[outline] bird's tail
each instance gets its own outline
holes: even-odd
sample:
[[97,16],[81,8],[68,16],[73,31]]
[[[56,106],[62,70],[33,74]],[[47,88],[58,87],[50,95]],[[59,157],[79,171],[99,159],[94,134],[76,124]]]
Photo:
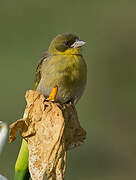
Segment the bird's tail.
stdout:
[[22,144],[20,150],[15,166],[15,173],[14,180],[29,180],[30,175],[28,169],[28,158],[29,150],[28,152],[27,142],[24,140],[22,140]]

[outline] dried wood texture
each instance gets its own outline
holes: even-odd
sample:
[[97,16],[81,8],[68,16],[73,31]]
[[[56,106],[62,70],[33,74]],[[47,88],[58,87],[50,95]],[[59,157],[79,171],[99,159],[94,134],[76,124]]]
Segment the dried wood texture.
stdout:
[[66,151],[72,147],[79,146],[84,140],[86,136],[86,132],[80,125],[75,107],[71,104],[62,104],[51,102],[47,102],[42,94],[31,90],[26,91],[26,97],[27,105],[24,114],[24,118],[16,121],[15,123],[11,124],[10,129],[10,142],[16,139],[16,133],[19,127],[20,129],[20,135],[28,142],[29,154],[29,169],[31,176],[32,180],[63,180],[64,178],[65,167],[66,155]]

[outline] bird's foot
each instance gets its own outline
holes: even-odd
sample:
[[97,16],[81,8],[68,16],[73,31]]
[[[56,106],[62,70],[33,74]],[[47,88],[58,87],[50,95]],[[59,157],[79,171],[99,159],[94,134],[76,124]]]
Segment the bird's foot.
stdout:
[[49,101],[55,101],[56,96],[58,91],[58,86],[55,86],[52,90],[51,94],[50,95],[46,100]]

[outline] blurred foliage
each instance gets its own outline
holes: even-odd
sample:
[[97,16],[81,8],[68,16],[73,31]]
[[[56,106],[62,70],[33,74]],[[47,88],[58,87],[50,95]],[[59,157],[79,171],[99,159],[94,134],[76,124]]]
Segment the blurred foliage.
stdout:
[[[136,1],[130,0],[90,0],[83,1],[79,0],[59,1],[40,0],[42,1],[30,0],[19,1],[15,0],[10,1],[4,0],[0,0],[0,20],[1,24],[0,31],[0,80],[1,84],[0,103],[0,119],[10,124],[17,119],[22,117],[25,104],[24,94],[27,89],[32,89],[33,85],[35,69],[38,61],[43,53],[47,49],[52,38],[58,34],[64,32],[71,32],[80,36],[83,40],[87,41],[87,45],[84,49],[84,54],[88,67],[88,81],[87,90],[77,106],[81,123],[88,133],[88,137],[86,142],[83,146],[68,153],[67,162],[66,180],[70,179],[87,180],[127,180],[136,178],[136,158],[135,154],[136,150],[136,144],[135,140],[136,134],[135,128],[136,124],[135,117],[136,119],[136,55],[136,25],[135,21],[136,17]],[[14,165],[20,146],[21,139],[18,138],[17,141],[10,145],[7,143],[0,159],[0,173],[12,180],[14,171]]]

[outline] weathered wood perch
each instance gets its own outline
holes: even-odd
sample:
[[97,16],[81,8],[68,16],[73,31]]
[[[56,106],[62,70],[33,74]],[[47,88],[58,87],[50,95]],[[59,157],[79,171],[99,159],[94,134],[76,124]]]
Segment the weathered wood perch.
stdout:
[[32,180],[63,180],[64,178],[66,155],[66,151],[73,147],[79,146],[83,142],[86,137],[86,133],[84,129],[80,125],[74,105],[70,104],[61,104],[53,102],[47,102],[43,95],[37,92],[29,89],[26,93],[26,99],[27,103],[23,119],[18,120],[10,125],[10,143],[16,139],[16,132],[20,127],[20,135],[27,141],[29,150],[29,169],[31,176]]

